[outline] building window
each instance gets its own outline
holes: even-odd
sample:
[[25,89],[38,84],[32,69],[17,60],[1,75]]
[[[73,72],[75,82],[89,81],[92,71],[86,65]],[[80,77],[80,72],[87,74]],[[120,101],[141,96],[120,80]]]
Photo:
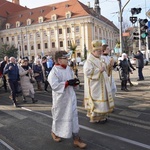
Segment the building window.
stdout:
[[20,21],[17,21],[16,23],[16,27],[20,27],[21,24]]
[[67,12],[66,13],[66,17],[67,19],[71,18],[71,14],[73,14],[69,11]]
[[40,23],[44,22],[44,17],[42,16],[41,15],[38,19],[39,24]]
[[76,26],[75,28],[75,32],[79,32],[79,26]]
[[38,49],[41,49],[41,47],[39,43],[38,45]]
[[70,40],[66,43],[68,43],[68,46],[70,46],[71,42]]
[[31,49],[32,50],[34,50],[34,46],[32,44]]
[[59,34],[62,34],[62,29],[59,29]]
[[46,42],[45,44],[45,49],[49,48],[48,47],[48,44]]
[[6,41],[9,41],[9,37],[6,37]]
[[24,39],[27,39],[27,36],[25,35],[23,35]]
[[17,39],[20,40],[20,35],[19,36],[18,34]]
[[54,31],[53,28],[50,32],[51,35],[54,35]]
[[12,36],[12,41],[14,41],[14,36]]
[[60,47],[63,47],[63,41],[60,41]]
[[31,25],[31,19],[27,19],[27,25]]
[[36,32],[36,36],[39,38],[40,37],[40,33],[38,32]]
[[97,33],[97,27],[95,27],[95,33]]
[[6,25],[6,29],[9,29],[10,27],[10,23],[7,23]]
[[80,46],[80,39],[76,39],[76,45],[79,46]]
[[33,38],[33,34],[31,32],[29,36],[31,38]]
[[71,28],[69,27],[67,27],[67,33],[71,33]]
[[47,32],[44,30],[43,32],[44,36],[47,36]]
[[1,38],[1,42],[3,42],[3,38]]
[[53,21],[57,20],[57,15],[55,14],[54,13],[51,17],[52,22]]
[[55,48],[55,42],[52,42],[52,48]]
[[25,44],[24,49],[27,50],[27,45],[26,46]]

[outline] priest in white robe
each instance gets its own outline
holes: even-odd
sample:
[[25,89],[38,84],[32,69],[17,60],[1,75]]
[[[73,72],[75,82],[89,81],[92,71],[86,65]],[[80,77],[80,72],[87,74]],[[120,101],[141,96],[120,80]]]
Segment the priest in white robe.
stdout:
[[92,42],[92,49],[84,65],[84,101],[85,107],[87,110],[87,115],[90,119],[90,122],[106,122],[108,113],[114,108],[114,101],[112,95],[112,93],[108,76],[106,72],[106,66],[104,62],[100,59],[102,52],[101,47],[102,49],[102,45],[101,41],[97,40],[93,41]]
[[52,104],[52,115],[53,119],[52,126],[52,132],[51,134],[54,141],[59,142],[61,141],[61,138],[69,138],[73,136],[74,141],[74,145],[79,147],[81,148],[85,148],[86,144],[81,141],[78,134],[79,130],[78,118],[77,107],[77,102],[76,95],[74,90],[74,86],[76,86],[79,84],[79,80],[75,78],[74,79],[74,74],[72,69],[67,65],[68,63],[67,52],[65,51],[57,51],[55,55],[55,60],[56,62],[50,73],[48,77],[48,82],[50,83],[52,90],[52,99],[53,97]]

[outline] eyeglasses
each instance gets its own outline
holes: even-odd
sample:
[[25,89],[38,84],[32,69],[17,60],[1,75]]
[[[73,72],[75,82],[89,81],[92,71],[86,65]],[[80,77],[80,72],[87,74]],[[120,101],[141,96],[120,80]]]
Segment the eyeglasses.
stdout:
[[65,57],[60,57],[62,58],[58,58],[61,59],[69,59]]

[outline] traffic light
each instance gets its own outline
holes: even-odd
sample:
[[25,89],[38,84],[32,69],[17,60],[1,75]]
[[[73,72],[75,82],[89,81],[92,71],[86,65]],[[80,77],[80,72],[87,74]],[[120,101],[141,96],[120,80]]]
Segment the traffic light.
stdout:
[[131,20],[132,24],[135,24],[137,21],[137,17],[132,17],[134,16],[130,17],[130,22]]
[[131,8],[131,11],[132,15],[138,14],[142,12],[140,11],[143,9],[139,8]]
[[148,30],[148,24],[147,26],[148,20],[146,19],[141,19],[139,20],[140,28],[140,33],[141,39],[145,39],[148,35],[147,28]]
[[135,32],[133,34],[133,40],[139,40],[139,33]]

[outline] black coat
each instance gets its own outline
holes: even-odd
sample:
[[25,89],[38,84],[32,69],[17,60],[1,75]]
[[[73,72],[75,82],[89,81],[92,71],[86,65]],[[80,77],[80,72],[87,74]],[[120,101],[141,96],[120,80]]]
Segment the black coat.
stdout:
[[119,69],[120,80],[128,80],[129,76],[129,72],[131,72],[130,66],[128,60],[127,59],[121,60],[120,59],[119,65],[118,63]]
[[143,68],[144,66],[144,60],[143,55],[140,51],[137,55],[133,54],[133,57],[137,59],[136,67],[139,68]]

